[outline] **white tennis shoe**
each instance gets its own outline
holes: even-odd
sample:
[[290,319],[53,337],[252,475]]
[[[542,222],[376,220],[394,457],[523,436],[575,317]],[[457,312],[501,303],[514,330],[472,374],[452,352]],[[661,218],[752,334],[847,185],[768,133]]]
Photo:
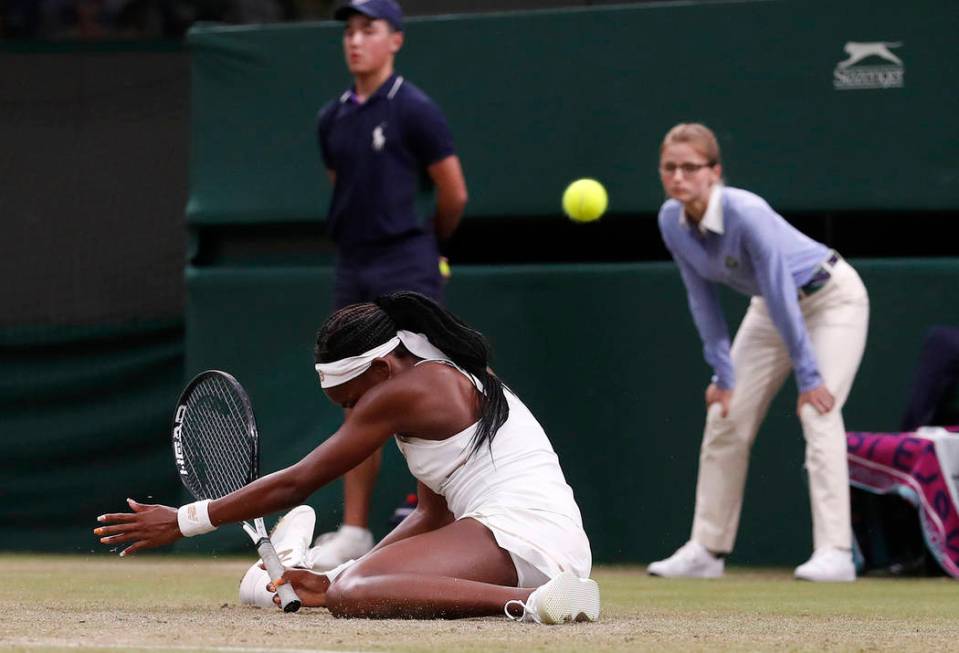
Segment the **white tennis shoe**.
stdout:
[[724,572],[724,559],[713,556],[703,545],[693,541],[689,541],[668,558],[648,564],[647,573],[654,576],[674,578],[720,578]]
[[[285,568],[309,567],[308,554],[315,524],[315,512],[311,507],[303,505],[295,508],[282,517],[275,526],[270,537],[278,557]],[[240,603],[267,608],[274,608],[273,594],[266,589],[267,584],[272,580],[266,570],[260,568],[261,560],[259,560],[248,569],[240,583],[239,592]]]
[[[570,622],[594,621],[598,620],[600,609],[600,596],[597,582],[587,578],[580,578],[569,570],[552,579],[532,592],[526,601],[514,600],[508,601],[503,608],[507,616],[513,620],[552,625]],[[523,609],[523,613],[519,618],[511,615],[508,608],[513,604],[517,604]]]
[[794,573],[795,579],[819,582],[850,582],[856,580],[856,572],[851,552],[833,547],[823,547],[815,551],[809,561],[796,568]]
[[305,566],[315,525],[315,512],[310,506],[302,505],[290,511],[279,520],[271,533],[270,537],[278,557],[285,567],[296,567]]
[[373,535],[368,529],[346,525],[341,525],[338,530],[322,534],[317,537],[313,548],[309,550],[307,566],[320,571],[332,569],[352,559],[359,559],[373,548]]

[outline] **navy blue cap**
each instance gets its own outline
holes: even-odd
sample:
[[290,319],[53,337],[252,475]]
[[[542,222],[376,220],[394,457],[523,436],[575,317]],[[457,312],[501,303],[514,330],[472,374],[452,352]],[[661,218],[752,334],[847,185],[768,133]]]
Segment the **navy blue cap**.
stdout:
[[383,19],[398,31],[403,31],[403,12],[398,3],[393,0],[349,0],[336,9],[332,17],[337,20],[348,20],[349,16],[356,13],[362,14],[374,19]]

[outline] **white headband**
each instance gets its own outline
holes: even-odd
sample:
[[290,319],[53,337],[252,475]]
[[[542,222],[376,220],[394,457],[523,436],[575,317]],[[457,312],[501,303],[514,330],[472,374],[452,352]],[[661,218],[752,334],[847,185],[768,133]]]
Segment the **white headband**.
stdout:
[[315,367],[320,379],[321,388],[328,388],[343,384],[364,373],[371,365],[374,359],[384,356],[395,349],[401,343],[413,354],[421,358],[431,360],[450,360],[448,356],[433,345],[424,334],[401,330],[392,339],[362,354],[327,363],[317,363]]

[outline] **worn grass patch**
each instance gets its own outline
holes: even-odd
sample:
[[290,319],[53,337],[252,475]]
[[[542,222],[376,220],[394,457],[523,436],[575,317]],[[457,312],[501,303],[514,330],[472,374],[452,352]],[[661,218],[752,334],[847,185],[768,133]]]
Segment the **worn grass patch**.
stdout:
[[603,611],[600,623],[546,627],[491,618],[455,621],[335,620],[325,610],[307,610],[291,615],[237,605],[236,585],[249,560],[145,556],[122,560],[104,556],[37,556],[0,554],[0,650],[30,653],[114,651],[174,652],[396,651],[413,653],[503,651],[571,652],[576,651],[922,651],[953,650],[959,638],[959,584],[949,579],[864,579],[852,584],[813,584],[793,581],[788,570],[732,570],[725,579],[709,581],[653,579],[639,567],[600,567],[593,573],[602,591]]

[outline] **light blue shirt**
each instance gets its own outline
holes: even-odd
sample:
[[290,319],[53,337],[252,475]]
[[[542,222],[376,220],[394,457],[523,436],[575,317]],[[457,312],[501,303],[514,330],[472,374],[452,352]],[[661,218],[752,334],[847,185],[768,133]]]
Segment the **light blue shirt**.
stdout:
[[765,300],[770,316],[788,349],[800,393],[822,384],[814,353],[799,306],[798,289],[811,279],[818,266],[831,255],[828,248],[798,231],[777,213],[760,197],[745,190],[717,185],[712,192],[706,213],[698,226],[688,222],[681,203],[671,199],[664,203],[659,214],[659,226],[664,242],[678,265],[687,290],[690,309],[704,346],[704,358],[714,369],[718,386],[727,389],[735,388],[735,377],[730,355],[730,335],[719,303],[718,284],[724,284],[748,296],[760,296]]

